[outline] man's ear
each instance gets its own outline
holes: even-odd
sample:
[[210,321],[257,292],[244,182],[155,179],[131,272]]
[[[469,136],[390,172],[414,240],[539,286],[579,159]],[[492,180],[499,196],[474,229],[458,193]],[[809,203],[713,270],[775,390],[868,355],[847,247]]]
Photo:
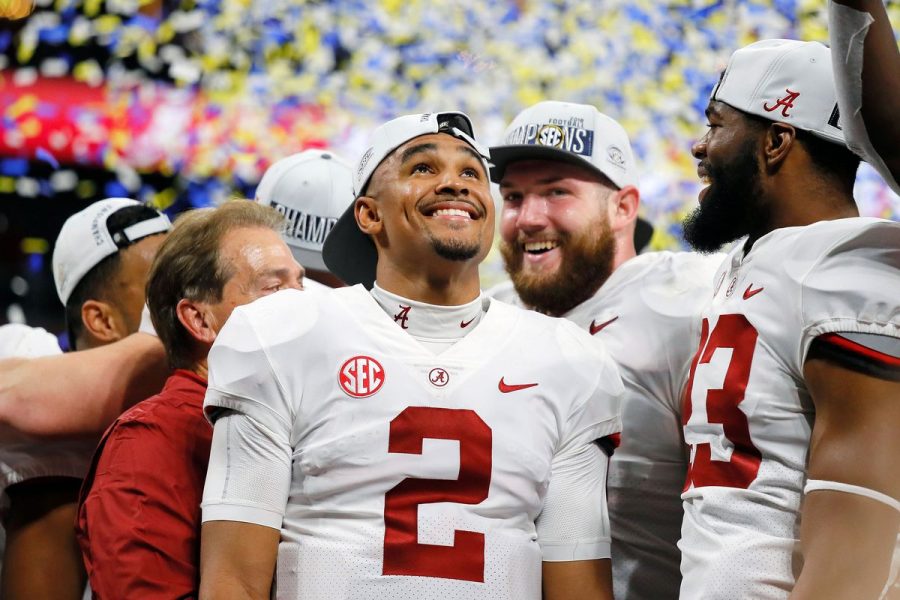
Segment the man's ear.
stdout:
[[382,231],[383,225],[382,216],[378,208],[377,202],[374,198],[367,196],[361,196],[355,200],[354,208],[356,220],[359,227],[362,232],[369,235],[377,235]]
[[796,129],[792,126],[788,124],[779,122],[772,122],[768,128],[764,140],[764,147],[763,158],[766,171],[770,173],[777,171],[785,161],[790,151],[798,142]]
[[179,321],[193,338],[202,343],[210,345],[215,341],[217,333],[214,328],[215,324],[209,311],[205,303],[197,302],[182,298],[178,303],[176,307],[176,314]]
[[639,191],[634,185],[628,185],[610,194],[608,201],[608,207],[610,219],[610,226],[615,234],[624,230],[632,231],[635,222],[637,218],[639,203]]
[[121,314],[116,310],[112,304],[94,299],[90,299],[84,302],[81,307],[81,319],[86,335],[92,337],[101,342],[108,343],[116,341],[125,337],[124,324]]

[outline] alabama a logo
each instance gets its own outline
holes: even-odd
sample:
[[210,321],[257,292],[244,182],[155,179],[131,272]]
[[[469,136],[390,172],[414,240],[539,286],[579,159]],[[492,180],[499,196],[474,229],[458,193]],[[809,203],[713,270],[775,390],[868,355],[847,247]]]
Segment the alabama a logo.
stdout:
[[799,97],[800,93],[789,90],[791,89],[786,89],[786,95],[776,101],[774,105],[770,107],[768,102],[764,103],[764,109],[768,112],[774,112],[781,106],[781,113],[783,117],[789,117],[791,116],[788,110],[794,107],[795,100]]
[[381,364],[373,358],[362,355],[349,358],[339,370],[338,378],[341,389],[350,396],[356,398],[364,398],[375,394],[383,385],[385,378],[385,373]]

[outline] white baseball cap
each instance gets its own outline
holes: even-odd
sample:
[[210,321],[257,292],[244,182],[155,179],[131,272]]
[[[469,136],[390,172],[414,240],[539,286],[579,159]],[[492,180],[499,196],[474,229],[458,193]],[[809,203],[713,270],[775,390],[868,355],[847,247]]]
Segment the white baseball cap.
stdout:
[[[354,198],[363,194],[374,171],[392,152],[410,140],[423,135],[444,133],[465,141],[479,154],[487,172],[490,155],[487,148],[475,141],[471,121],[464,113],[458,112],[431,113],[427,113],[401,116],[380,126],[373,132],[371,145],[361,158],[354,174]],[[373,286],[376,272],[377,252],[371,238],[360,231],[356,222],[354,208],[355,202],[351,202],[326,238],[323,250],[323,258],[330,271],[351,286],[362,282],[368,289]]]
[[288,224],[285,230],[284,238],[298,262],[308,269],[328,270],[321,256],[324,241],[340,216],[354,200],[351,166],[332,152],[324,150],[307,150],[281,159],[272,164],[262,177],[256,191],[256,202],[273,207],[285,216]]
[[[57,292],[64,306],[77,285],[85,275],[105,258],[148,236],[169,231],[172,226],[167,216],[134,200],[125,198],[109,198],[93,203],[83,210],[69,217],[63,225],[56,241],[52,259],[52,266]],[[139,216],[124,227],[112,231],[107,224],[108,218],[121,209],[134,206],[146,206],[146,214]]]
[[586,167],[605,176],[619,188],[638,184],[637,166],[628,136],[620,124],[591,105],[554,101],[543,101],[520,112],[505,131],[504,144],[489,148],[493,165],[491,173],[492,182],[499,183],[509,163],[524,160],[554,160]]
[[823,43],[780,39],[769,39],[756,42],[738,50],[733,53],[718,83],[713,90],[709,100],[720,101],[742,111],[773,121],[788,123],[798,129],[807,131],[830,142],[846,145],[840,122],[830,51]]

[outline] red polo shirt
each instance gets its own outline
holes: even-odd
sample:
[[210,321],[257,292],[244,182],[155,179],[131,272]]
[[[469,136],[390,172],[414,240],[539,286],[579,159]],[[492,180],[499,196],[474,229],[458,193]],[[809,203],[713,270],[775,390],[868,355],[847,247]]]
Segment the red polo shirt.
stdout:
[[210,450],[212,428],[203,416],[202,408],[207,382],[196,374],[177,369],[168,379],[161,393],[137,404],[118,418],[105,433],[95,453],[91,468],[83,484],[76,526],[76,533],[95,598],[107,599],[138,598],[188,598],[197,596],[199,584],[199,547],[200,505]]

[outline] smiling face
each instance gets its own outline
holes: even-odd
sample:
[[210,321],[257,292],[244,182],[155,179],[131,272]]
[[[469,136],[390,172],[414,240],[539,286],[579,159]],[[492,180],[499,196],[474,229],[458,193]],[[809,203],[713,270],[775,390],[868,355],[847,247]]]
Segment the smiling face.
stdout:
[[489,189],[488,176],[480,156],[465,142],[446,134],[430,134],[415,138],[399,147],[379,165],[372,177],[365,196],[358,199],[357,219],[363,231],[371,234],[379,252],[379,265],[385,260],[401,272],[412,273],[423,270],[423,260],[433,257],[441,264],[452,263],[479,264],[490,249],[494,225],[494,211]]
[[707,109],[708,132],[692,146],[692,154],[699,160],[698,175],[703,183],[708,185],[699,192],[700,205],[683,222],[685,240],[695,249],[702,252],[714,252],[724,244],[735,240],[754,231],[764,229],[769,219],[769,212],[760,189],[761,175],[758,155],[764,129],[762,124],[722,102],[711,101]]
[[506,169],[499,187],[503,198],[500,232],[502,240],[501,249],[508,272],[521,299],[527,304],[544,313],[556,316],[564,314],[594,294],[613,271],[615,241],[611,226],[611,204],[608,198],[617,191],[588,169],[566,163],[538,160],[512,162]]

